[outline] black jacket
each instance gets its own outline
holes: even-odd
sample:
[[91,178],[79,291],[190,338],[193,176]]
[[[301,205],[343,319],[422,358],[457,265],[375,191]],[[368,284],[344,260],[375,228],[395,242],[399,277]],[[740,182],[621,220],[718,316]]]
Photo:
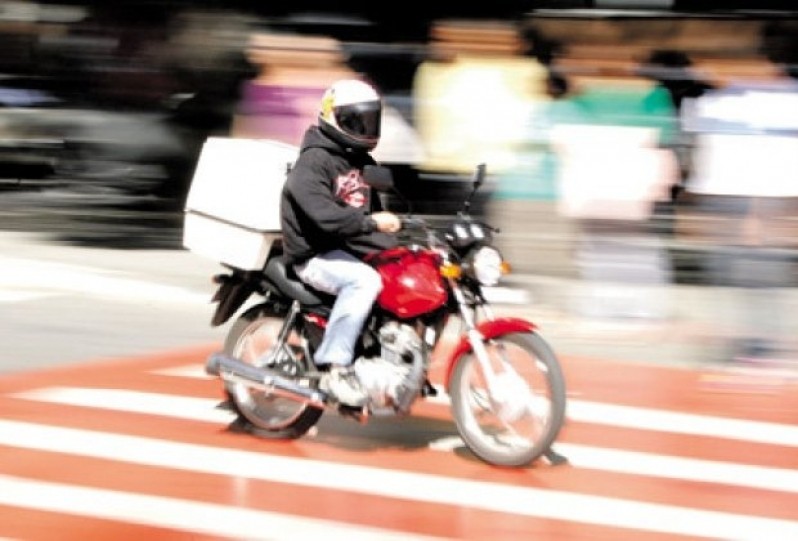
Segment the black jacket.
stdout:
[[364,166],[376,163],[367,152],[348,152],[327,136],[316,126],[311,126],[305,133],[300,149],[300,155],[288,175],[283,189],[280,209],[284,256],[287,263],[293,265],[304,261],[318,254],[337,249],[342,249],[362,259],[367,254],[394,246],[396,242],[395,236],[377,231],[376,223],[367,215],[383,209],[378,194],[363,181],[362,171]]

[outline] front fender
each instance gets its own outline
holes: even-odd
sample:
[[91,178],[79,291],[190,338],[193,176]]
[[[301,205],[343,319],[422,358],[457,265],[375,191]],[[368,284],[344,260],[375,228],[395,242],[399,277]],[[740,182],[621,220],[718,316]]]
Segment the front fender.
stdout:
[[[520,332],[533,332],[537,327],[534,323],[520,318],[499,318],[497,319],[483,322],[478,325],[477,329],[485,339],[489,339],[511,333]],[[470,344],[466,335],[462,336],[445,361],[445,373],[444,386],[448,393],[452,373],[456,365],[460,358],[472,350],[471,344]]]

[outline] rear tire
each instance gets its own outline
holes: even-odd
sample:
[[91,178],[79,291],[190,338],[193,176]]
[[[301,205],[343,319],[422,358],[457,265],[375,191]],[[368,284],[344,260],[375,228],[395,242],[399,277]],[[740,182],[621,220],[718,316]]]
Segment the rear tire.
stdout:
[[450,383],[452,412],[459,432],[468,447],[477,457],[490,464],[516,467],[527,466],[548,452],[559,433],[565,418],[566,401],[565,382],[561,367],[553,351],[536,332],[508,333],[485,342],[494,369],[504,362],[513,367],[498,378],[502,396],[494,398],[489,395],[478,361],[472,351],[458,359]]
[[[286,316],[267,303],[249,308],[235,321],[227,335],[224,346],[225,353],[255,366],[261,367],[267,365],[284,377],[300,379],[313,369],[311,361],[307,358],[302,337],[295,327],[292,331],[287,343],[291,354],[281,353],[272,360],[268,355]],[[295,439],[301,437],[317,424],[324,410],[303,402],[271,395],[266,392],[238,382],[226,382],[225,387],[232,407],[239,417],[234,424],[236,428],[263,437],[277,439]],[[317,381],[306,379],[308,385],[316,387]]]

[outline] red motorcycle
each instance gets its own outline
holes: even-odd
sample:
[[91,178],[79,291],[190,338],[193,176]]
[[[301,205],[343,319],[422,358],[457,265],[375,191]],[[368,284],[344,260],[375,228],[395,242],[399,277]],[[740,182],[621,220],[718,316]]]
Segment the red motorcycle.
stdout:
[[[416,402],[444,391],[450,397],[451,409],[459,434],[473,454],[489,464],[525,467],[545,454],[550,459],[558,457],[551,448],[563,424],[566,405],[565,380],[557,357],[531,321],[495,316],[482,288],[496,285],[509,267],[492,243],[495,228],[470,216],[470,202],[485,178],[485,165],[479,165],[473,178],[473,188],[462,209],[449,223],[433,225],[430,220],[405,215],[399,246],[375,255],[369,261],[381,274],[385,285],[365,325],[357,346],[355,369],[370,398],[362,410],[336,404],[318,387],[325,368],[314,363],[314,352],[322,339],[333,298],[302,284],[282,262],[280,243],[275,241],[262,271],[245,271],[234,268],[214,278],[219,286],[213,298],[218,304],[212,323],[215,327],[226,322],[254,294],[263,299],[241,313],[227,334],[223,351],[209,356],[206,371],[221,378],[229,405],[238,415],[237,425],[258,436],[276,438],[299,438],[316,425],[325,410],[365,420],[370,416],[407,416]],[[430,380],[431,360],[454,318],[460,318],[459,337],[445,359],[443,374],[436,383]],[[386,169],[374,168],[364,173],[368,181],[381,192],[394,188]]]

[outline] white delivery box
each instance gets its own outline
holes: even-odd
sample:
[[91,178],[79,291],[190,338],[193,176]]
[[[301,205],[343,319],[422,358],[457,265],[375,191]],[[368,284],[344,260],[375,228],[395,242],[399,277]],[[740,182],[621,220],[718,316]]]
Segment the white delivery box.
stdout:
[[227,265],[245,270],[258,270],[263,267],[272,242],[280,236],[280,196],[287,172],[298,155],[298,147],[276,141],[225,137],[209,137],[202,148],[186,201],[184,218],[183,245],[190,251]]

